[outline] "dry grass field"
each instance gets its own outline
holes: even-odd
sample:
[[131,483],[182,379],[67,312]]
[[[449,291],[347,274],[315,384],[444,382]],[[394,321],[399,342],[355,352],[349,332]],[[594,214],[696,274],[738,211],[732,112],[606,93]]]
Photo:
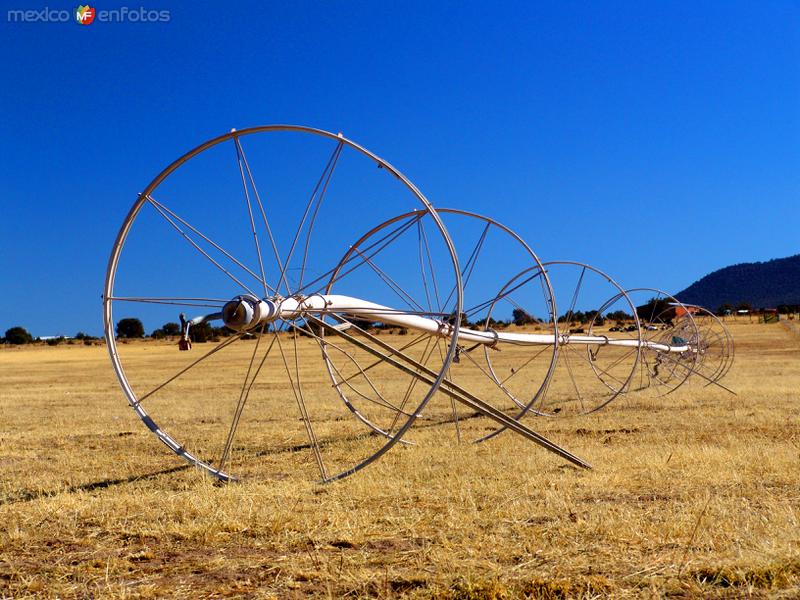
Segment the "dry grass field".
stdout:
[[[331,485],[317,484],[309,449],[289,443],[301,427],[290,391],[278,383],[279,369],[265,370],[258,382],[273,404],[255,396],[242,421],[241,482],[223,486],[182,463],[146,429],[124,400],[104,347],[71,346],[0,349],[0,597],[251,598],[333,597],[500,598],[800,597],[800,329],[792,322],[766,325],[742,322],[731,325],[738,354],[726,382],[738,395],[693,383],[664,398],[622,397],[595,415],[562,419],[528,418],[526,423],[593,463],[593,470],[578,470],[509,431],[484,444],[457,443],[449,425],[413,429],[417,444],[394,448],[380,461],[352,477]],[[214,428],[218,395],[227,391],[211,372],[202,372],[175,399],[174,427]],[[161,370],[185,356],[168,344],[144,343],[121,347],[133,363],[157,382]],[[341,419],[321,433],[342,461],[363,442],[348,435],[352,417],[341,408]]]

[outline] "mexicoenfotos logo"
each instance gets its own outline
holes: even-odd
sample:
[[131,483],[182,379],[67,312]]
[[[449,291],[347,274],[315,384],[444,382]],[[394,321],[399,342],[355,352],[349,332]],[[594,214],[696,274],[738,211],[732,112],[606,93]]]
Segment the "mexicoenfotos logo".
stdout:
[[6,20],[11,23],[65,23],[71,21],[81,25],[89,25],[96,21],[102,23],[167,23],[171,21],[171,10],[155,10],[140,6],[136,7],[124,6],[112,9],[98,9],[87,4],[78,6],[72,12],[64,9],[52,9],[47,6],[40,9],[12,9],[6,11]]
[[88,5],[84,6],[80,4],[75,10],[75,18],[77,23],[83,25],[90,25],[94,20],[96,13],[95,9]]

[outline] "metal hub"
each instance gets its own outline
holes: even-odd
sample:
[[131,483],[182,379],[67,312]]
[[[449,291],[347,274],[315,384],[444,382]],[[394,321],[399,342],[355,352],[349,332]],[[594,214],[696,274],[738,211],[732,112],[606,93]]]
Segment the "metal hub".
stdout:
[[226,327],[236,331],[248,331],[264,323],[273,321],[279,314],[278,304],[274,301],[269,299],[260,299],[250,294],[237,296],[222,307],[222,319]]

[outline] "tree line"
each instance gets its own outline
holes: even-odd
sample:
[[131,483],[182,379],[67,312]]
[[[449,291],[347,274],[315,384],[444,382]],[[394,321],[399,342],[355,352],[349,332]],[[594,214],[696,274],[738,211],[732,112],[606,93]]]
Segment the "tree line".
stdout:
[[[29,344],[41,341],[41,338],[32,336],[23,326],[14,326],[5,331],[5,335],[0,338],[0,344],[20,345]],[[79,331],[69,340],[76,340],[81,341],[90,346],[94,341],[98,340],[98,338]],[[67,341],[67,337],[61,336],[60,337],[50,338],[43,340],[49,345],[55,345]]]
[[[217,341],[221,338],[232,335],[233,331],[225,327],[214,327],[205,322],[196,325],[192,325],[189,330],[189,337],[193,343],[203,343],[209,341]],[[142,322],[137,318],[124,318],[117,322],[115,331],[118,338],[123,339],[137,339],[147,337]],[[181,335],[181,326],[174,322],[168,322],[151,332],[149,337],[155,339],[163,339]]]
[[[174,322],[168,322],[155,329],[147,336],[142,320],[134,317],[127,317],[119,320],[114,328],[118,339],[139,339],[147,337],[154,339],[164,339],[181,335],[181,326]],[[543,320],[531,315],[522,308],[515,308],[512,312],[511,319],[505,320],[490,318],[471,322],[462,314],[461,323],[462,327],[483,327],[502,328],[512,325],[520,326],[544,323]],[[598,311],[578,311],[559,316],[558,323],[569,322],[585,323],[593,320],[600,325],[607,319],[618,321],[631,320],[631,316],[621,311],[612,312],[604,316],[598,316]],[[225,327],[213,327],[206,322],[190,327],[189,334],[192,342],[201,343],[209,341],[217,341],[221,338],[232,335],[233,331]],[[24,327],[16,326],[7,330],[4,337],[0,338],[0,343],[19,345],[34,343],[41,340],[32,336]],[[350,320],[363,329],[384,328],[382,324],[365,319],[361,319],[351,316]],[[97,338],[80,331],[70,339],[82,341],[87,344],[92,344]],[[49,345],[56,345],[68,340],[63,337],[45,339]]]
[[[720,316],[733,313],[740,310],[744,310],[751,312],[758,310],[749,302],[740,302],[735,304],[725,303],[720,305],[716,310],[716,314]],[[800,313],[800,304],[780,304],[775,307],[778,313],[787,315]]]

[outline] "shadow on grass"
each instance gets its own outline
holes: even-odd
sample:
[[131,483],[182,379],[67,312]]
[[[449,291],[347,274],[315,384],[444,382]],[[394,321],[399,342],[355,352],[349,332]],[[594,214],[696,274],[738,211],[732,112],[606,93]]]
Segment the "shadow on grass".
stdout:
[[[324,439],[318,442],[319,448],[325,448],[340,443],[357,442],[365,439],[379,437],[385,437],[388,441],[388,437],[373,430],[368,429],[351,435]],[[470,420],[484,415],[478,412],[460,416],[456,419],[449,418],[434,422],[416,420],[411,431],[443,426],[452,425],[458,422]],[[307,450],[312,449],[311,443],[303,443],[301,444],[289,445],[272,449],[253,452],[251,456],[258,457],[287,453],[295,453]],[[247,450],[242,447],[235,448],[242,453]],[[511,414],[510,409],[507,413]],[[401,440],[400,443],[406,443]]]
[[0,506],[31,501],[41,498],[51,497],[66,493],[82,492],[89,492],[100,489],[104,489],[115,486],[153,479],[162,475],[169,474],[189,469],[191,465],[185,464],[141,475],[133,475],[123,478],[108,479],[77,485],[57,490],[23,490],[13,495],[0,499]]

